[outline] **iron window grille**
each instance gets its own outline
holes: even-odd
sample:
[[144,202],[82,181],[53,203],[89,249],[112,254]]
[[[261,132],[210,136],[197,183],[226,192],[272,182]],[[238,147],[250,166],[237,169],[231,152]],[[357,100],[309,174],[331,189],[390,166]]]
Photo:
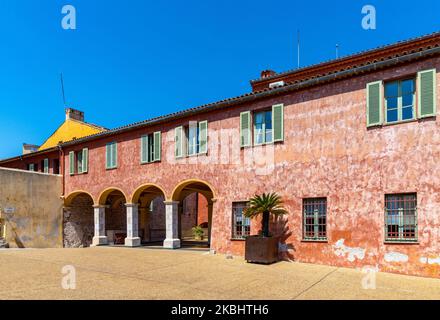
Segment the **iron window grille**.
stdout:
[[413,242],[417,241],[418,237],[417,210],[417,198],[416,194],[392,194],[385,196],[385,241],[390,242]]
[[247,202],[234,202],[232,206],[232,217],[233,221],[232,232],[232,239],[244,239],[250,235],[250,218],[245,217],[243,213],[244,209],[248,206]]
[[327,230],[326,226],[327,220],[327,198],[312,198],[308,199],[303,199],[303,240],[310,240],[327,241]]

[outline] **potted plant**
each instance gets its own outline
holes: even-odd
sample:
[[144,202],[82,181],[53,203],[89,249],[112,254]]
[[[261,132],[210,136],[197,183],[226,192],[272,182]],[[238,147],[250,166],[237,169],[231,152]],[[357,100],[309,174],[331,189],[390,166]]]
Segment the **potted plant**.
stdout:
[[192,228],[193,233],[195,240],[201,241],[202,239],[203,241],[204,232],[203,228],[200,226],[196,226]]
[[261,195],[256,195],[249,200],[249,206],[244,211],[244,215],[250,218],[254,218],[262,215],[262,229],[261,234],[247,237],[245,247],[245,260],[251,262],[269,264],[278,261],[278,237],[271,236],[269,230],[269,220],[271,214],[277,216],[287,214],[287,212],[283,206],[283,202],[280,196],[275,193],[270,193],[268,194],[264,193]]

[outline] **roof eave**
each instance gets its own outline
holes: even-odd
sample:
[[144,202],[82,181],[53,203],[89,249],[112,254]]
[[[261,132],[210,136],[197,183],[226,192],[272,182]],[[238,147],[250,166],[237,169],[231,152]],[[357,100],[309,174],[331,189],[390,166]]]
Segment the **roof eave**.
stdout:
[[115,129],[60,144],[64,147],[86,142],[93,140],[118,134],[148,126],[157,125],[166,122],[186,117],[193,115],[212,111],[233,106],[252,101],[277,95],[280,95],[325,83],[339,80],[353,75],[367,73],[399,64],[416,60],[436,54],[440,54],[440,46],[432,48],[398,57],[376,62],[346,70],[341,71],[327,75],[306,80],[291,84],[286,84],[284,86],[251,93],[241,96],[195,108],[190,109],[164,116],[141,122]]

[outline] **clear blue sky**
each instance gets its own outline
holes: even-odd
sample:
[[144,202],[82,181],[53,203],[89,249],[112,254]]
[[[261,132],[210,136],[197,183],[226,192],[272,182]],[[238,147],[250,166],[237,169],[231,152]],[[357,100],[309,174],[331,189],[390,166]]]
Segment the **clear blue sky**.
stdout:
[[[164,1],[130,0],[121,1],[99,0],[0,0],[0,159],[20,154],[22,142],[40,144],[64,121],[64,112],[60,89],[59,73],[63,71],[68,105],[85,111],[87,121],[111,128],[246,93],[250,90],[249,80],[258,78],[260,70],[268,68],[278,71],[285,71],[296,67],[296,30],[301,29],[301,62],[303,66],[334,58],[336,42],[340,44],[340,54],[344,55],[440,30],[440,1],[295,1],[291,0],[263,1],[256,0],[248,1],[231,0],[213,1],[174,0]],[[67,4],[73,4],[77,10],[77,30],[62,30],[61,25],[61,7]],[[377,12],[377,30],[367,31],[361,28],[362,7],[367,4],[375,5]]]

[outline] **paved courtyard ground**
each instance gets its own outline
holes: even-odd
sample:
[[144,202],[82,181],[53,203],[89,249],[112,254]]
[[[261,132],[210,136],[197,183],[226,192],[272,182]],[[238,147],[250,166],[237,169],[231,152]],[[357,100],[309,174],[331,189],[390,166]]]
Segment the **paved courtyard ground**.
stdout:
[[[360,282],[365,275],[359,270],[308,264],[283,262],[268,266],[248,264],[241,258],[228,259],[223,255],[210,255],[205,252],[182,250],[171,251],[151,248],[139,248],[135,249],[108,247],[78,249],[10,249],[0,250],[0,263],[2,298],[7,299],[440,299],[440,280],[383,273],[377,273],[375,290],[364,290]],[[77,281],[75,290],[64,290],[61,285],[63,275],[61,271],[65,265],[75,266]]]

